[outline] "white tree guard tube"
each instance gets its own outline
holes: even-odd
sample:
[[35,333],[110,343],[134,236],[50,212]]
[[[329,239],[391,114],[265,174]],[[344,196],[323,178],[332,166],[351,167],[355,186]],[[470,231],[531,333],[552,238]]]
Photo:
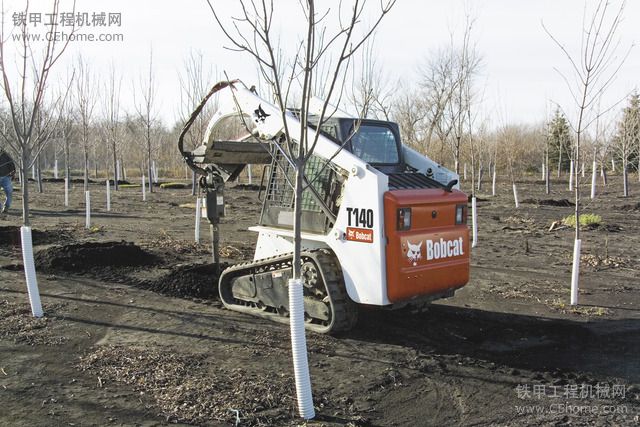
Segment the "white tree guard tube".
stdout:
[[517,188],[515,182],[512,187],[513,187],[513,192],[515,204],[516,209],[517,208],[519,208],[519,204]]
[[315,417],[308,363],[308,358],[306,342],[304,312],[303,287],[301,279],[292,279],[288,280],[289,290],[290,327],[293,359],[295,381],[298,406],[300,416],[304,419],[311,419]]
[[[573,260],[571,282],[571,298],[570,305],[577,305],[578,303],[579,279],[580,261],[581,243],[581,239],[576,239],[574,242]],[[578,226],[578,224],[575,225]]]
[[85,194],[86,213],[86,217],[85,226],[88,229],[92,228],[91,227],[91,210],[90,195],[90,191],[86,191]]
[[154,160],[152,163],[152,171],[153,177],[152,175],[152,180],[154,183],[158,183],[158,176],[156,167],[156,163]]
[[463,167],[463,175],[465,182],[467,179],[467,164],[465,163]]
[[544,182],[545,178],[545,165],[546,164],[542,163],[541,172],[542,170],[542,178],[541,178]]
[[121,179],[120,161],[118,159],[116,162],[116,181],[120,181]]
[[31,228],[26,226],[21,226],[21,232],[22,246],[23,260],[29,300],[33,316],[38,318],[43,316],[43,311],[40,298],[36,275],[33,252]]
[[477,245],[478,224],[477,223],[478,216],[477,215],[477,201],[475,196],[473,197],[472,198],[472,220],[473,224],[472,233],[472,246],[474,249]]
[[581,177],[584,178],[585,176],[585,165],[584,161],[581,165]]
[[143,173],[141,178],[142,186],[142,193],[143,201],[146,201],[146,187],[145,176]]
[[202,217],[201,210],[201,198],[197,197],[196,201],[195,222],[195,242],[199,244],[200,237],[201,215]]
[[247,167],[248,177],[249,186],[250,185],[252,185],[252,168],[250,163]]
[[64,203],[65,207],[68,207],[69,205],[69,182],[68,178],[65,177],[64,182]]
[[575,188],[573,186],[574,168],[574,163],[572,160],[570,163],[569,183],[569,191],[571,191]]
[[612,167],[612,172],[615,172],[616,170],[616,166],[615,161],[612,157],[611,161]]
[[110,182],[108,178],[106,181],[106,209],[108,212],[111,211],[111,201]]
[[122,175],[125,181],[127,180],[127,174],[126,169],[123,165],[122,169],[123,175]]
[[32,170],[32,178],[35,182],[36,178],[36,172],[35,165],[32,165],[31,172]]
[[496,196],[496,173],[495,168],[494,168],[492,180],[492,195],[495,196]]
[[58,179],[59,175],[58,164],[58,159],[54,160],[54,178],[57,179]]
[[593,163],[592,171],[591,190],[591,199],[594,199],[596,194],[596,190],[597,172],[597,165],[595,160]]

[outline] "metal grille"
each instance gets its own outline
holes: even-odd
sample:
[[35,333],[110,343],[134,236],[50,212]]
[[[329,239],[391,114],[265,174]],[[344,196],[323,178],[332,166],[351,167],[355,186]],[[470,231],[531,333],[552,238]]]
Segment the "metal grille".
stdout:
[[[326,162],[318,156],[312,156],[307,162],[305,168],[305,177],[323,201],[327,201],[327,196],[330,188],[331,170],[328,166],[323,168]],[[322,212],[317,202],[308,189],[302,196],[302,209],[314,212]]]
[[295,171],[281,153],[278,150],[273,157],[270,177],[267,189],[267,194],[266,199],[271,207],[293,208],[294,196],[294,189],[292,185],[295,178]]
[[398,173],[389,175],[389,190],[402,189],[412,189],[435,188],[443,188],[442,184],[420,173]]

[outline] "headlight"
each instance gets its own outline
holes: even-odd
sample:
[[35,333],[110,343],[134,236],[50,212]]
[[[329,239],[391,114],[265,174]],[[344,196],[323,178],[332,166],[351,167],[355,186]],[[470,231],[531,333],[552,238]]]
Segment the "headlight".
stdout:
[[397,229],[401,231],[409,230],[411,227],[411,208],[399,208],[397,216]]
[[466,210],[467,206],[465,205],[457,205],[456,207],[456,211],[455,224],[457,225],[462,224],[466,224],[467,215],[466,214]]

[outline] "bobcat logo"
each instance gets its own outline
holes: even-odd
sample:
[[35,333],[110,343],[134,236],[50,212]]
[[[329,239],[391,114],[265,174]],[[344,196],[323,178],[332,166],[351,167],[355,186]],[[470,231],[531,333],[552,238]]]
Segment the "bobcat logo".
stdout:
[[407,241],[408,250],[407,251],[407,257],[414,267],[415,266],[417,265],[417,261],[422,258],[421,249],[422,241],[418,244],[412,244],[411,242]]
[[257,123],[260,122],[264,123],[266,118],[270,116],[270,114],[267,114],[262,108],[260,103],[258,107],[254,112],[256,116],[255,122]]

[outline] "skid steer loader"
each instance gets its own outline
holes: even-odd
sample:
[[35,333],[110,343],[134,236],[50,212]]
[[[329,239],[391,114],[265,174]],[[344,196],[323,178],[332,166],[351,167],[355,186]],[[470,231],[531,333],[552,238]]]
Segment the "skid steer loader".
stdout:
[[[318,143],[304,170],[306,188],[302,198],[302,266],[306,328],[321,333],[344,331],[355,326],[358,304],[396,308],[412,304],[420,305],[449,296],[467,283],[469,276],[469,236],[467,223],[467,196],[458,189],[458,175],[401,143],[397,123],[355,118],[336,110],[331,117],[320,122],[311,106],[309,121],[309,141],[319,132]],[[248,164],[264,165],[259,199],[263,207],[257,225],[249,229],[259,233],[253,261],[234,265],[224,270],[219,277],[219,295],[226,308],[288,322],[288,281],[292,276],[294,180],[294,170],[284,154],[283,134],[286,122],[290,135],[299,135],[301,123],[295,110],[283,112],[238,81],[218,83],[195,111],[181,133],[178,143],[181,154],[188,165],[201,176],[200,185],[206,195],[207,216],[215,227],[224,212],[224,182],[236,179]],[[184,149],[183,138],[209,97],[217,93],[219,107],[211,119],[202,145],[189,152]],[[214,240],[214,254],[218,236]]]

